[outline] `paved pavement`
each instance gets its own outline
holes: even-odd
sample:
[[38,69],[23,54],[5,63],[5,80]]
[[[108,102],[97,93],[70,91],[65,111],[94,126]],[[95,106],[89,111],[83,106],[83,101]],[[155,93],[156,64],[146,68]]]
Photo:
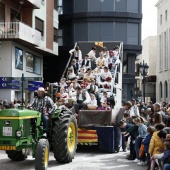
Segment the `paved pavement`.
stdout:
[[[53,156],[53,154],[51,151],[50,156],[49,166],[48,170],[145,170],[148,168],[145,166],[138,166],[137,164],[127,160],[125,158],[128,152],[119,152],[118,154],[112,153],[114,154],[100,152],[97,148],[88,146],[84,146],[82,147],[78,147],[77,154],[76,152],[75,158],[72,163],[66,164],[60,164],[56,162]],[[29,156],[27,160],[19,162],[14,162],[7,158],[7,157],[4,151],[0,151],[0,170],[34,170],[34,159]]]

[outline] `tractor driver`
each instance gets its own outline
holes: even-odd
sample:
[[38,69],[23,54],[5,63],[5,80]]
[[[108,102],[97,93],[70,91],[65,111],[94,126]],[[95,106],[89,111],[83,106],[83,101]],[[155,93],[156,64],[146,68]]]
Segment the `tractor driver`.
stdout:
[[53,111],[54,103],[50,97],[49,96],[45,96],[45,91],[43,87],[40,87],[38,90],[38,97],[35,97],[33,101],[30,105],[29,107],[32,107],[33,109],[38,111],[42,113],[43,126],[44,132],[45,133],[47,133],[48,127],[49,113],[50,115]]

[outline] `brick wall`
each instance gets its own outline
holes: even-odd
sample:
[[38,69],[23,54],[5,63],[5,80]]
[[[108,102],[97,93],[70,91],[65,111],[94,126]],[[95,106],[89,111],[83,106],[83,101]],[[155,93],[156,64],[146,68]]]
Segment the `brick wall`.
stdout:
[[50,0],[46,1],[46,12],[47,10],[46,15],[46,47],[52,50],[53,50],[53,37],[54,33],[53,26],[53,16],[54,4],[54,0]]

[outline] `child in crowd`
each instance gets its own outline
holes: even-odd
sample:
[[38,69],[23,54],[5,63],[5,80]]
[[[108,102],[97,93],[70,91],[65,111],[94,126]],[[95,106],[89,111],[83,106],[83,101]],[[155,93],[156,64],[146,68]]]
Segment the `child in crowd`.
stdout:
[[157,124],[155,127],[156,131],[154,132],[150,142],[149,148],[149,152],[151,159],[151,169],[149,170],[154,170],[155,168],[155,166],[156,164],[154,155],[156,154],[160,154],[162,153],[164,149],[164,145],[161,139],[158,135],[158,134],[160,131],[161,130],[164,128],[164,124]]
[[94,94],[90,94],[90,101],[88,105],[88,108],[93,108],[91,107],[95,108],[96,107],[97,108],[98,107],[96,98]]
[[138,165],[143,165],[144,163],[144,162],[140,160],[139,155],[139,149],[141,145],[142,140],[146,138],[147,134],[147,129],[146,125],[143,124],[141,118],[138,117],[134,119],[134,123],[138,126],[138,131],[139,135],[136,137],[135,142],[136,160],[135,158],[134,162],[137,162]]
[[[163,167],[165,164],[169,164],[170,165],[170,141],[165,141],[164,144],[165,151],[164,152],[162,157],[161,158],[161,162]],[[165,168],[164,167],[164,169],[165,169]],[[170,166],[169,166],[169,167],[170,167]]]
[[103,95],[100,102],[101,102],[102,108],[104,110],[110,110],[110,107],[107,102],[108,96],[107,92],[103,92]]
[[130,136],[130,155],[127,156],[126,159],[131,160],[135,160],[136,156],[135,147],[135,140],[138,135],[139,135],[138,131],[138,127],[135,123],[134,125],[134,119],[135,119],[137,118],[132,118],[133,126],[128,129],[127,130],[127,134],[125,134],[126,137],[128,133]]
[[123,134],[125,134],[128,129],[134,126],[131,124],[129,124],[122,120],[119,124],[122,132],[122,148],[125,153],[126,151],[126,149],[129,135],[127,136],[123,136]]
[[[144,144],[144,154],[145,152],[144,156],[146,159],[148,167],[148,170],[150,170],[150,162],[149,147],[150,141],[153,134],[155,130],[156,129],[152,126],[151,126],[147,128],[147,135],[145,139],[143,140],[142,144]],[[142,163],[141,165],[143,165]]]

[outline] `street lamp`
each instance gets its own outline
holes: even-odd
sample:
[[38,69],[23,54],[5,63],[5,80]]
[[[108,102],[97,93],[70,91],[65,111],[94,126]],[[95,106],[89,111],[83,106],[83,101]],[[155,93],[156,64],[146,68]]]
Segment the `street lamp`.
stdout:
[[148,66],[146,62],[145,64],[143,59],[143,65],[141,62],[139,65],[139,70],[141,74],[143,77],[143,98],[145,103],[145,85],[146,81],[145,83],[145,77],[148,73],[149,66]]

